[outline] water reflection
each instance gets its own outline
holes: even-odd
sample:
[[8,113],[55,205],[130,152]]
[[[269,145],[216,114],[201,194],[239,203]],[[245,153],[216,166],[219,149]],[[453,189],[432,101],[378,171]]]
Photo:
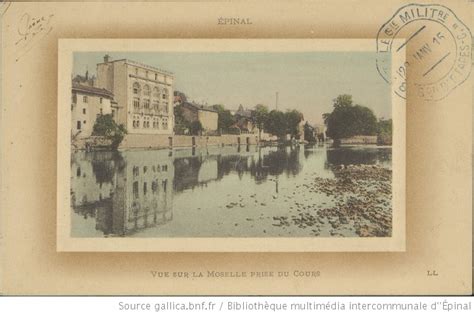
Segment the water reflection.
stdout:
[[[113,152],[77,152],[71,156],[71,205],[73,210],[72,225],[72,237],[129,236],[148,228],[159,228],[173,220],[173,210],[174,198],[185,192],[193,192],[192,198],[201,198],[204,191],[210,183],[222,181],[235,175],[250,191],[254,185],[270,184],[275,195],[279,193],[279,186],[293,178],[300,176],[304,166],[314,167],[309,161],[320,161],[327,168],[330,164],[391,163],[391,149],[328,149],[324,147],[302,146],[272,147],[242,146],[228,146],[224,147],[192,148],[169,150],[156,150]],[[229,194],[238,193],[229,189]]]

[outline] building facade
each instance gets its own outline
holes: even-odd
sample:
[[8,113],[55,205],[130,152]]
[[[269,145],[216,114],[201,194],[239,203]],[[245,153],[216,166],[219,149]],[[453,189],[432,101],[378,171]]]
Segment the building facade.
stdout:
[[104,58],[104,62],[97,65],[97,83],[98,87],[106,89],[114,93],[114,98],[118,105],[118,110],[116,118],[117,123],[124,124],[129,134],[159,134],[172,135],[174,123],[173,104],[173,87],[174,77],[172,73],[147,65],[126,59],[114,60],[113,62],[107,54]]
[[91,137],[94,124],[98,116],[104,114],[115,114],[116,109],[112,93],[106,89],[83,85],[73,82],[72,85],[71,120],[71,136],[76,139]]
[[196,121],[200,122],[203,128],[203,131],[207,133],[212,132],[216,132],[218,128],[218,112],[212,108],[204,105],[196,104],[196,103],[187,101],[186,95],[183,93],[175,90],[174,97],[174,106],[180,109],[182,115],[185,120],[191,123]]

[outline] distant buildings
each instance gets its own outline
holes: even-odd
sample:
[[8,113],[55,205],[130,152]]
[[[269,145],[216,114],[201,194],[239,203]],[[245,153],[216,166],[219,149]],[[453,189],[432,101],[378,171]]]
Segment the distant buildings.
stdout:
[[174,77],[172,73],[147,65],[126,59],[114,60],[112,61],[108,55],[104,55],[104,62],[97,65],[97,86],[112,92],[118,104],[118,110],[115,117],[117,123],[124,124],[129,134],[159,134],[172,135],[174,122],[173,105],[173,87]]
[[215,132],[218,128],[218,115],[217,111],[207,106],[194,103],[188,101],[184,93],[177,91],[174,94],[174,102],[176,107],[178,107],[183,117],[187,122],[192,123],[198,121],[200,122],[204,133]]
[[244,109],[242,105],[239,105],[239,107],[237,111],[236,111],[234,115],[235,123],[233,127],[234,127],[238,128],[241,132],[242,133],[251,133],[258,130],[254,130],[257,129],[255,125],[252,110],[246,109]]
[[72,82],[71,118],[71,136],[76,139],[91,137],[92,132],[95,121],[98,115],[103,114],[112,114],[112,112],[116,110],[117,105],[113,98],[113,94],[108,90],[87,85],[81,85],[77,80]]

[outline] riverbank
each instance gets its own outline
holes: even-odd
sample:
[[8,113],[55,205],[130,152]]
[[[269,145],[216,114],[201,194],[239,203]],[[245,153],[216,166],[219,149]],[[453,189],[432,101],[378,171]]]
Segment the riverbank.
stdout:
[[[119,146],[118,150],[137,149],[164,149],[171,148],[194,147],[220,146],[227,145],[255,145],[259,143],[257,135],[253,134],[230,135],[212,136],[199,136],[177,135],[156,135],[134,134],[127,134]],[[102,137],[89,137],[91,138],[78,139],[72,140],[72,147],[76,150],[84,150],[88,148],[92,150],[102,150],[110,142],[105,139],[99,139]]]
[[318,236],[328,232],[332,236],[345,236],[354,233],[360,237],[390,237],[392,232],[392,187],[391,183],[392,177],[392,170],[377,165],[339,165],[331,167],[335,178],[325,178],[316,176],[310,181],[300,186],[296,186],[297,190],[303,190],[308,191],[312,194],[323,194],[331,201],[318,204],[304,204],[296,202],[295,206],[297,213],[291,216],[274,217],[277,226],[286,226],[295,225],[303,229],[311,229],[313,235]]

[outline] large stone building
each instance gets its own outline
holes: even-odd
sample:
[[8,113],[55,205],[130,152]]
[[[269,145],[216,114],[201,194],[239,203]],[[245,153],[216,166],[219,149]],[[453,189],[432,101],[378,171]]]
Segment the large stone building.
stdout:
[[105,114],[114,114],[116,110],[116,104],[113,99],[113,94],[106,89],[93,87],[88,85],[83,85],[73,81],[72,86],[71,118],[71,136],[76,139],[86,138],[91,136],[94,124],[98,115]]
[[[173,187],[174,169],[173,160],[165,150],[155,150],[153,151],[131,151],[123,153],[119,157],[110,152],[77,153],[71,161],[71,203],[74,213],[72,219],[73,223],[85,219],[92,223],[95,217],[95,229],[97,234],[121,236],[130,235],[142,230],[169,222],[173,217]],[[79,229],[73,229],[73,235],[80,237],[89,232]]]
[[103,88],[112,92],[119,108],[116,118],[117,123],[124,124],[129,134],[157,134],[172,135],[174,123],[173,104],[173,87],[174,77],[172,73],[147,65],[126,59],[114,60],[110,60],[110,56],[104,55],[104,62],[97,65],[97,87]]

